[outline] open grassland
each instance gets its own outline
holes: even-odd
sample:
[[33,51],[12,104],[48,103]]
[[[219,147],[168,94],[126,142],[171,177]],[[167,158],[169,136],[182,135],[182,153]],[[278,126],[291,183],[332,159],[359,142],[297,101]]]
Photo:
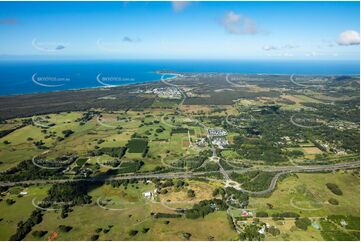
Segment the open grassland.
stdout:
[[[155,218],[150,214],[159,212],[166,213],[174,213],[174,210],[168,208],[160,203],[150,199],[144,198],[143,192],[148,191],[153,191],[155,185],[151,184],[140,184],[129,184],[126,190],[122,185],[118,188],[114,188],[109,185],[102,185],[89,193],[93,198],[92,204],[88,205],[74,207],[72,211],[67,218],[61,219],[59,212],[46,212],[42,223],[34,226],[33,230],[43,230],[49,232],[41,239],[46,240],[50,234],[57,231],[58,235],[57,240],[89,240],[93,234],[98,234],[100,240],[184,240],[183,233],[191,233],[191,240],[207,240],[212,237],[215,240],[230,240],[236,238],[237,234],[230,226],[225,212],[216,212],[200,219],[173,218],[161,219]],[[188,181],[191,187],[197,190],[199,195],[203,195],[199,189],[213,186],[197,181]],[[58,225],[65,225],[73,227],[72,231],[66,232],[59,231]],[[99,198],[106,203],[102,208],[96,204]],[[34,240],[36,239],[29,233],[25,240]],[[129,235],[130,230],[139,231],[136,235]],[[100,228],[104,230],[100,232],[95,231]],[[110,231],[104,232],[107,228]],[[208,188],[209,192],[213,189]],[[147,232],[143,231],[146,227]]]
[[[188,185],[181,188],[177,188],[173,187],[170,189],[166,189],[169,191],[165,194],[158,195],[159,201],[162,202],[168,203],[167,206],[173,208],[188,208],[202,200],[209,200],[213,198],[212,194],[215,188],[219,187],[222,185],[215,182],[211,182],[207,183],[199,181],[191,180],[187,180]],[[193,190],[195,195],[194,197],[189,197],[187,193],[188,190]]]
[[[215,240],[231,240],[237,238],[237,234],[230,226],[226,216],[226,212],[217,212],[210,214],[203,218],[193,220],[184,218],[164,219],[155,219],[150,217],[149,210],[146,206],[135,208],[128,212],[122,211],[111,211],[107,210],[99,211],[100,208],[93,206],[88,206],[84,207],[76,207],[69,217],[62,219],[55,212],[47,213],[44,217],[44,222],[34,227],[35,230],[44,230],[50,232],[42,239],[47,240],[47,236],[53,232],[59,232],[58,240],[90,240],[92,235],[96,234],[96,230],[100,228],[104,229],[99,234],[99,240],[184,240],[183,233],[191,233],[191,240],[208,240],[212,238]],[[57,228],[61,224],[74,227],[70,232],[62,232]],[[25,240],[37,240],[30,233]],[[137,234],[133,236],[129,235],[130,230],[137,230]],[[103,231],[111,226],[110,232],[105,233]],[[150,229],[145,233],[141,231],[145,228]]]
[[312,240],[314,241],[319,240],[323,240],[320,231],[310,226],[307,229],[307,231],[300,229],[295,226],[295,220],[293,219],[286,219],[282,221],[275,221],[271,219],[273,218],[262,218],[261,221],[267,223],[271,226],[273,226],[277,227],[280,231],[280,235],[274,236],[268,233],[266,239],[267,240],[275,241],[279,240],[286,240],[303,241]]
[[[50,186],[31,186],[26,188],[22,187],[14,187],[12,188],[1,197],[2,201],[0,203],[0,240],[9,240],[10,236],[16,232],[17,224],[21,221],[26,221],[32,212],[36,208],[32,205],[32,201],[35,197],[36,201],[41,201],[45,197]],[[18,195],[20,191],[25,191],[29,194],[19,197]],[[11,199],[15,201],[12,205],[8,205],[6,201],[7,199]]]
[[[302,216],[319,217],[335,214],[346,215],[359,214],[360,210],[360,192],[359,194],[360,187],[359,176],[354,175],[350,172],[338,172],[336,173],[314,173],[310,174],[298,173],[297,176],[291,176],[286,178],[277,184],[277,189],[273,192],[271,196],[265,198],[261,197],[253,197],[250,199],[249,208],[255,209],[257,211],[264,211],[271,215],[272,214],[292,211],[298,213]],[[334,183],[342,190],[343,194],[340,196],[334,194],[326,187],[326,183]],[[333,205],[328,202],[330,198],[336,199],[339,203],[338,205]],[[268,204],[272,205],[272,210]]]

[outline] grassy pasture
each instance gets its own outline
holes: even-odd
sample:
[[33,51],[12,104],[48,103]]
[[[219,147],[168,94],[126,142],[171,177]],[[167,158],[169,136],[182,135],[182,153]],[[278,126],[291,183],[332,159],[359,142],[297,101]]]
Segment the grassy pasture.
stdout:
[[[323,173],[298,173],[297,176],[291,176],[286,178],[277,184],[276,190],[268,197],[250,197],[249,207],[258,211],[265,211],[271,214],[276,213],[293,211],[298,213],[302,216],[317,217],[326,216],[330,214],[339,214],[344,215],[359,214],[360,210],[360,204],[359,195],[360,185],[358,176],[353,175],[349,172]],[[325,184],[329,182],[337,184],[343,192],[343,196],[337,196],[327,189]],[[330,198],[338,199],[339,205],[333,205],[328,202]],[[271,210],[267,204],[274,205]]]
[[[237,234],[231,228],[227,220],[226,212],[217,212],[208,215],[204,218],[194,220],[183,218],[161,219],[155,219],[150,216],[150,212],[175,213],[159,203],[154,203],[149,200],[144,198],[142,193],[146,191],[153,191],[155,185],[151,184],[140,184],[128,185],[126,190],[122,185],[118,188],[113,188],[109,185],[103,185],[90,192],[93,199],[92,205],[78,206],[74,207],[74,211],[70,213],[67,218],[61,220],[59,212],[46,212],[43,222],[33,227],[33,230],[45,230],[49,233],[42,239],[46,240],[48,235],[55,231],[59,233],[57,240],[89,240],[97,228],[107,229],[109,225],[113,226],[108,233],[100,232],[99,240],[182,240],[182,233],[192,233],[191,240],[207,240],[212,236],[216,240],[230,240],[236,238]],[[123,210],[107,210],[95,205],[99,196],[102,200],[109,199],[114,203],[109,202],[109,208],[117,208]],[[74,227],[71,231],[67,233],[59,231],[58,226],[62,224]],[[205,184],[197,181],[190,181],[190,186],[200,188]],[[139,232],[134,236],[130,236],[129,231],[133,229]],[[29,233],[25,240],[35,240],[35,238]],[[149,228],[149,232],[143,233],[142,228]],[[168,219],[169,223],[165,223]]]
[[[18,222],[27,220],[31,213],[36,208],[32,205],[32,201],[35,197],[37,202],[46,197],[49,186],[45,186],[31,186],[26,188],[22,187],[13,187],[13,194],[6,193],[6,195],[1,199],[3,199],[0,203],[0,218],[3,218],[0,222],[0,240],[9,240],[10,236],[15,233],[17,226]],[[18,191],[24,191],[28,192],[28,194],[18,198]],[[12,199],[16,202],[11,205],[6,205],[6,199]],[[17,192],[14,191],[17,190]]]

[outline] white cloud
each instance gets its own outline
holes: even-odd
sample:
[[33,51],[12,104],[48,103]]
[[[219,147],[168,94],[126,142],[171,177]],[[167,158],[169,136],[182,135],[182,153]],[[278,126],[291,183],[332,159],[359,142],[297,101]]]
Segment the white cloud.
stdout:
[[346,46],[353,45],[359,45],[360,43],[360,33],[356,32],[358,31],[350,30],[346,30],[348,31],[345,31],[340,34],[338,39],[337,42],[340,45]]
[[222,20],[222,24],[229,33],[236,34],[241,34],[248,35],[246,34],[253,35],[259,33],[256,23],[251,19],[245,16],[240,14],[236,14],[235,12],[231,11],[224,16]]
[[266,51],[277,50],[278,48],[276,46],[270,45],[265,45],[261,48]]
[[183,1],[172,1],[172,7],[175,12],[179,12],[183,10],[191,4],[191,2]]
[[269,45],[265,45],[261,48],[266,51],[279,50],[287,50],[297,48],[299,47],[297,45],[287,44],[286,45],[280,46]]

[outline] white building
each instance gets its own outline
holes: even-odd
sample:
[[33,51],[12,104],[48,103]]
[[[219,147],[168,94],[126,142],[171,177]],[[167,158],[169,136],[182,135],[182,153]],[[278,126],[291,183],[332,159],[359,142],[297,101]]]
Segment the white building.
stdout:
[[227,131],[223,129],[219,129],[215,128],[216,129],[208,129],[208,132],[209,136],[225,136],[229,133]]
[[149,199],[152,198],[152,192],[148,191],[143,193],[144,197]]
[[229,144],[227,140],[228,139],[226,139],[222,137],[219,137],[212,139],[212,144],[219,146],[217,147],[221,149],[222,149]]

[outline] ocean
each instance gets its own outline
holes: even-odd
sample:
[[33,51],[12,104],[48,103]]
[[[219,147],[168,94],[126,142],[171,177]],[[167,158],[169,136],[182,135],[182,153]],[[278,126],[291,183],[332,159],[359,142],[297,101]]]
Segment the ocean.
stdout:
[[16,60],[0,60],[0,96],[56,91],[74,89],[101,87],[104,86],[113,86],[158,81],[161,76],[155,72],[161,70],[165,70],[181,72],[217,72],[251,74],[310,74],[333,75],[347,75],[360,73],[359,61],[254,61],[228,61],[216,60],[212,61],[192,60],[131,60],[127,61],[123,60]]

